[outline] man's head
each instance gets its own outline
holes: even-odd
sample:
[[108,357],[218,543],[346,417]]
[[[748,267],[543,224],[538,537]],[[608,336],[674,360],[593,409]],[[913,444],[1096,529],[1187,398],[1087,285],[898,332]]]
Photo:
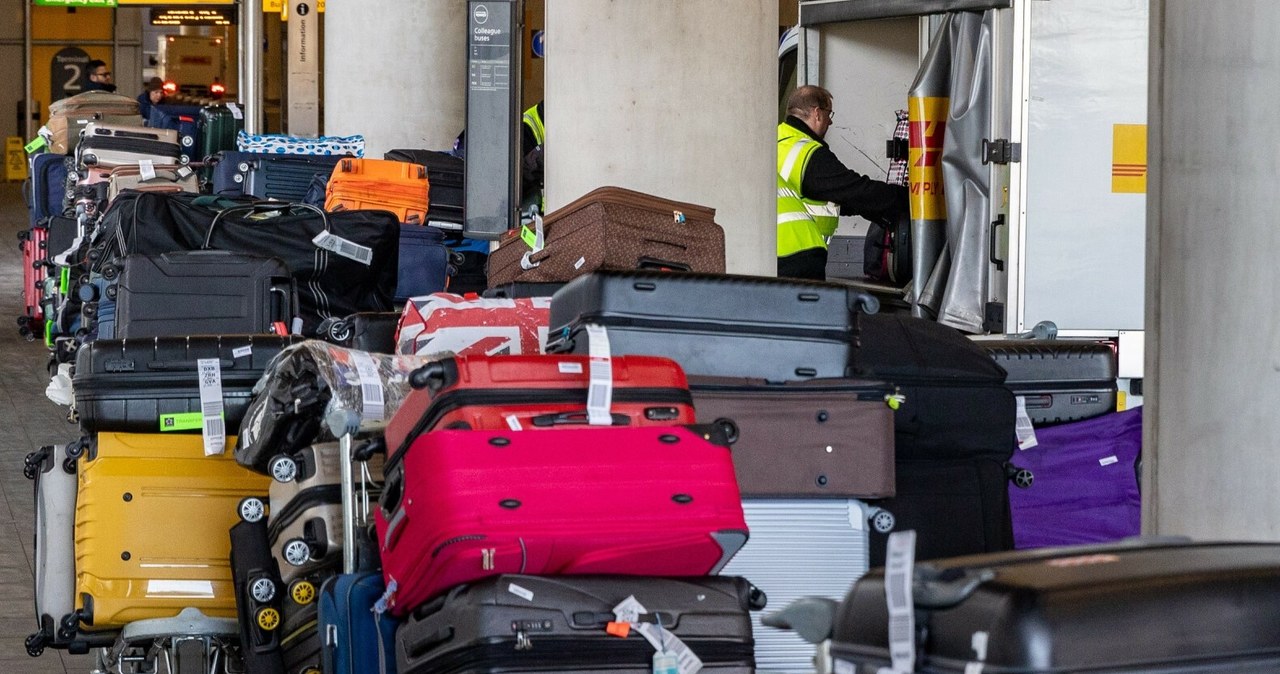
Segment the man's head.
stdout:
[[833,117],[833,101],[831,93],[822,87],[811,85],[805,85],[796,89],[789,98],[787,104],[787,113],[803,121],[819,138],[823,138],[831,125]]
[[86,69],[90,81],[102,85],[108,85],[113,84],[113,77],[105,62],[101,60],[96,59],[88,62]]

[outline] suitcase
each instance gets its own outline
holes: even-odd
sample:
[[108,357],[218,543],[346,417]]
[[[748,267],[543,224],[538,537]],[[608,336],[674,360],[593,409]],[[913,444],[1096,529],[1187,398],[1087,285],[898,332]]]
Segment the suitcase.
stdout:
[[44,315],[42,305],[44,282],[48,275],[48,239],[47,220],[30,228],[18,232],[19,246],[22,256],[22,280],[23,314],[18,317],[19,333],[29,340],[34,339],[37,334],[43,335]]
[[75,528],[76,616],[86,632],[113,629],[138,620],[176,616],[182,608],[195,607],[209,617],[235,618],[235,597],[229,565],[229,529],[237,520],[238,504],[247,497],[265,498],[268,480],[235,465],[230,452],[206,457],[201,436],[183,435],[99,433],[80,461]]
[[724,231],[714,221],[715,209],[670,200],[616,187],[601,187],[548,215],[544,220],[545,248],[533,252],[517,231],[508,235],[491,254],[488,271],[490,288],[516,282],[563,282],[596,270],[669,269],[714,273],[725,272]]
[[423,227],[415,225],[402,225],[400,229],[398,274],[395,296],[396,303],[403,303],[411,298],[444,291],[447,285],[450,257],[449,249],[444,245],[444,233],[433,227]]
[[485,298],[508,298],[512,299],[538,297],[552,297],[560,288],[564,287],[565,283],[512,283],[502,286],[487,289],[480,295]]
[[154,164],[180,164],[181,148],[178,133],[172,130],[143,127],[106,125],[91,121],[83,130],[80,143],[76,150],[77,163],[88,168],[114,168],[119,166],[136,165],[143,161],[150,161]]
[[250,134],[240,130],[236,137],[237,150],[243,152],[324,156],[345,156],[364,157],[365,141],[363,135],[306,137],[275,134]]
[[373,610],[385,591],[381,575],[374,572],[333,576],[321,587],[319,607],[319,622],[323,640],[322,671],[329,674],[395,674],[395,633],[398,623],[388,613]]
[[[163,337],[128,340],[98,340],[83,346],[77,351],[73,384],[76,411],[82,430],[89,434],[109,431],[143,433],[187,430],[184,421],[191,414],[199,417],[201,410],[197,359],[214,358],[219,359],[224,419],[230,429],[236,429],[244,415],[252,389],[273,357],[297,338],[287,336],[245,335],[239,336]],[[190,431],[200,432],[198,423]]]
[[199,181],[195,170],[185,165],[158,165],[144,173],[140,166],[123,166],[113,169],[108,180],[107,201],[114,200],[124,189],[148,191],[199,193]]
[[[854,499],[793,499],[743,498],[743,509],[751,538],[725,567],[721,574],[750,578],[752,583],[768,596],[770,613],[785,608],[801,597],[819,596],[838,601],[844,598],[853,584],[869,567],[869,532],[874,523],[891,527],[892,519],[883,510]],[[814,672],[814,647],[791,632],[764,626],[760,622],[768,613],[753,612],[751,618],[757,672],[807,674]]]
[[550,312],[550,300],[545,298],[511,299],[489,299],[471,298],[445,293],[436,293],[425,297],[411,298],[405,305],[397,334],[397,352],[403,354],[448,353],[461,356],[478,355],[509,355],[542,353],[547,336]]
[[33,481],[35,497],[34,578],[35,612],[38,631],[28,637],[26,644],[29,654],[37,656],[48,646],[66,648],[75,635],[60,632],[60,621],[74,610],[75,569],[74,564],[74,525],[76,505],[76,476],[74,463],[65,461],[63,447],[45,446],[27,455],[23,473]]
[[828,243],[828,256],[825,271],[826,279],[859,279],[864,277],[863,262],[863,251],[866,238],[862,236],[832,236]]
[[339,319],[329,319],[317,331],[317,336],[340,346],[366,352],[389,354],[395,353],[396,342],[395,336],[401,316],[400,312],[362,312]]
[[761,378],[774,381],[850,376],[861,315],[876,308],[875,300],[841,285],[757,277],[648,271],[644,272],[602,272],[575,279],[553,296],[547,350],[553,352],[588,353],[585,325],[594,324],[607,327],[612,354],[661,354],[677,361],[689,375]]
[[200,162],[204,155],[200,154],[201,143],[200,128],[200,106],[169,105],[152,105],[147,125],[152,128],[173,130],[177,132],[180,149],[180,163]]
[[[677,637],[702,663],[701,672],[748,674],[754,672],[749,611],[762,609],[765,597],[744,578],[716,577],[682,579],[615,577],[550,578],[515,574],[503,575],[465,586],[413,612],[396,631],[396,671],[400,674],[420,674],[449,671],[490,672],[621,672],[653,674],[655,649],[639,631],[658,637],[671,653],[679,648],[668,636]],[[644,608],[630,634],[621,639],[606,631],[607,623],[615,619],[614,608],[632,597]]]
[[426,168],[429,185],[429,202],[426,224],[447,230],[460,230],[465,220],[464,211],[464,160],[447,153],[429,150],[395,149],[384,153],[384,159],[421,165]]
[[257,198],[291,202],[302,202],[306,195],[314,175],[328,176],[341,157],[336,156],[286,155],[257,154],[245,152],[221,152],[213,169],[211,190],[213,194],[223,196],[252,196]]
[[[659,576],[698,576],[718,573],[746,541],[747,533],[729,449],[686,427],[648,427],[571,428],[552,433],[443,430],[422,435],[386,469],[386,482],[375,516],[385,580],[396,585],[388,610],[400,617],[455,585],[502,573],[545,575],[613,574]],[[627,504],[601,513],[599,504]]]
[[55,101],[49,105],[49,119],[45,126],[50,130],[49,145],[50,151],[59,154],[69,154],[74,152],[81,138],[80,133],[86,124],[94,121],[111,124],[134,126],[142,126],[145,122],[139,114],[139,105],[136,99],[125,95],[102,91],[88,91],[77,95]]
[[[1272,543],[1136,543],[1072,547],[946,560],[916,567],[914,579],[916,625],[928,630],[928,638],[904,645],[917,653],[912,671],[945,674],[977,671],[1037,674],[1084,672],[1103,674],[1218,673],[1258,674],[1280,670],[1280,633],[1255,627],[1280,623],[1280,547]],[[885,572],[874,569],[859,581],[837,611],[831,648],[835,671],[873,672],[890,664]]]
[[279,674],[284,668],[279,630],[282,620],[281,612],[284,599],[284,586],[268,545],[266,524],[263,520],[238,522],[230,528],[230,563],[233,580],[240,637],[240,652],[245,674]]
[[324,208],[329,211],[350,210],[388,210],[396,214],[402,224],[426,225],[429,187],[426,168],[417,164],[375,159],[342,158],[335,167],[328,181]]
[[1142,407],[1127,411],[1037,430],[1037,445],[1017,453],[1017,464],[1035,474],[1035,482],[1027,489],[1010,489],[1009,494],[1015,544],[1019,549],[1112,541],[1140,534],[1141,501],[1136,467],[1142,447]]
[[243,129],[244,124],[243,115],[233,111],[228,104],[217,104],[200,108],[198,125],[200,129],[200,149],[198,153],[201,161],[205,161],[221,152],[236,150],[236,134]]
[[1115,350],[1109,343],[1080,341],[1006,340],[992,341],[977,341],[1007,373],[1006,384],[1015,395],[1023,399],[1028,416],[1037,425],[1074,421],[1101,416],[1116,409],[1117,387],[1117,366]]
[[895,388],[883,382],[852,379],[830,379],[770,385],[759,379],[692,377],[689,384],[699,423],[715,423],[729,418],[737,430],[732,453],[740,490],[744,497],[858,498],[871,499],[894,495],[894,458],[893,411],[888,404]]
[[[388,425],[384,435],[393,463],[417,436],[436,429],[516,430],[553,429],[587,425],[588,388],[592,385],[589,358],[582,356],[523,355],[519,356],[473,356],[448,358],[425,366],[410,378],[414,388]],[[612,389],[609,412],[615,426],[693,424],[696,418],[684,372],[666,357],[626,356],[611,359]]]
[[74,159],[64,155],[45,152],[31,156],[30,162],[30,179],[27,197],[29,212],[29,223],[33,227],[44,218],[64,213],[67,197],[68,162],[74,163]]
[[279,636],[285,674],[320,674],[322,662],[323,642],[319,627],[319,592],[323,579],[319,577],[311,577],[291,583],[285,593],[283,617]]

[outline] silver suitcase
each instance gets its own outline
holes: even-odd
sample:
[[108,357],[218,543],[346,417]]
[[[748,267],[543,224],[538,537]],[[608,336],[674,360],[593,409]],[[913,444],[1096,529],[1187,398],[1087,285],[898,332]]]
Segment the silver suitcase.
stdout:
[[820,596],[842,601],[854,582],[868,570],[870,527],[892,529],[892,517],[885,511],[854,499],[743,499],[743,508],[750,535],[748,542],[722,570],[720,574],[744,577],[767,595],[768,609],[751,613],[757,672],[814,673],[815,646],[804,641],[795,632],[761,625],[761,618],[786,607],[801,597]]
[[39,631],[27,639],[28,652],[43,650],[48,645],[62,645],[69,641],[66,634],[58,635],[61,619],[75,610],[74,524],[77,488],[77,479],[74,462],[64,462],[66,455],[62,447],[46,446],[27,455],[24,474],[35,482],[35,534],[34,579],[35,608]]
[[147,127],[120,126],[90,122],[81,132],[81,139],[76,151],[77,163],[83,168],[113,168],[123,166],[135,166],[144,161],[149,161],[156,165],[180,164],[181,150],[177,132],[173,130]]

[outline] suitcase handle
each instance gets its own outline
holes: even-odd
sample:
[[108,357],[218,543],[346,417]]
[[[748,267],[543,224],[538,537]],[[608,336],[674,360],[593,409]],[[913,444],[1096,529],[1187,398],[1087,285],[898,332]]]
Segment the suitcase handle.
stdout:
[[445,626],[420,639],[413,638],[403,639],[406,652],[409,658],[414,659],[422,656],[439,645],[453,639],[455,634],[453,627]]
[[387,522],[387,528],[382,545],[383,551],[389,551],[394,548],[403,530],[403,525],[406,518],[406,512],[400,507],[404,494],[404,487],[403,482],[404,470],[396,470],[390,475],[386,476],[382,493],[378,501],[379,506]]
[[[587,411],[581,411],[543,414],[532,418],[531,423],[537,427],[549,427],[567,425],[585,425],[589,424]],[[630,424],[630,419],[626,414],[612,413],[611,418],[611,426],[625,426]]]
[[[147,363],[147,368],[151,370],[170,371],[184,371],[189,370],[193,371],[197,370],[197,361],[193,360],[175,360],[171,361],[154,361]],[[219,359],[219,365],[220,369],[229,369],[234,367],[234,360],[230,359]]]
[[688,272],[692,271],[691,266],[687,264],[649,256],[642,256],[637,261],[636,268],[640,270],[681,271]]
[[227,208],[219,212],[214,218],[209,227],[201,249],[210,249],[213,233],[223,218],[232,213],[264,213],[274,211],[283,211],[288,214],[297,209],[308,210],[320,215],[324,231],[331,232],[330,225],[325,211],[310,204],[278,202],[261,203]]

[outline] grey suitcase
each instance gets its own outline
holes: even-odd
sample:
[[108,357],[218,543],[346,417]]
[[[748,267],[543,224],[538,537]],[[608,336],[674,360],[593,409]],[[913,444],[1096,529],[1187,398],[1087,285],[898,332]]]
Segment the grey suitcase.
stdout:
[[[750,535],[748,542],[720,572],[724,575],[745,577],[767,595],[770,608],[777,611],[803,596],[820,596],[839,601],[847,594],[854,582],[869,569],[869,527],[893,528],[892,517],[884,511],[855,499],[743,499],[743,508]],[[814,662],[815,648],[791,631],[761,625],[761,619],[770,612],[752,612],[751,618],[755,644],[756,668],[758,672],[801,674],[815,672]]]
[[123,166],[137,165],[142,161],[149,161],[157,165],[180,164],[181,148],[176,131],[146,127],[120,126],[90,122],[82,129],[80,142],[76,150],[77,163],[83,167],[112,168]]

